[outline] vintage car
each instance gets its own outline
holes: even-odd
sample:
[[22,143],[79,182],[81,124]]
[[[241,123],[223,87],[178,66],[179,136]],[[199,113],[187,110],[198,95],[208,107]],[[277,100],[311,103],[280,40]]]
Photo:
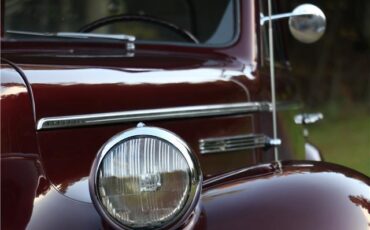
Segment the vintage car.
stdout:
[[[155,1],[133,0],[22,0],[1,0],[1,41],[1,229],[254,229],[370,229],[370,178],[349,168],[325,162],[317,148],[305,139],[301,132],[305,125],[320,119],[321,114],[301,114],[294,79],[291,75],[286,52],[284,25],[289,25],[292,35],[301,41],[308,43],[318,40],[324,33],[326,24],[325,17],[320,9],[310,4],[300,5],[290,13],[281,10],[275,1],[261,0],[163,0]],[[286,126],[287,122],[298,130],[293,136]]]

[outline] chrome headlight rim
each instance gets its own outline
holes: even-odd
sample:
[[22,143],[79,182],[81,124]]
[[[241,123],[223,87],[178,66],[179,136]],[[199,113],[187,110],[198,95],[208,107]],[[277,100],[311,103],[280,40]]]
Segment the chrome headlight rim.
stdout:
[[128,229],[135,229],[135,227],[124,225],[113,217],[104,207],[101,201],[98,189],[98,175],[99,169],[104,158],[109,152],[113,148],[124,141],[137,138],[148,137],[159,139],[172,145],[179,150],[179,151],[185,159],[188,165],[189,169],[190,187],[186,203],[183,206],[179,213],[170,220],[160,226],[147,226],[150,228],[162,229],[167,227],[176,228],[182,225],[195,209],[196,205],[198,204],[201,191],[201,187],[203,178],[200,166],[197,157],[192,152],[186,143],[182,139],[172,132],[158,127],[141,126],[118,133],[107,141],[98,152],[91,169],[89,179],[89,187],[91,199],[99,214],[114,227]]

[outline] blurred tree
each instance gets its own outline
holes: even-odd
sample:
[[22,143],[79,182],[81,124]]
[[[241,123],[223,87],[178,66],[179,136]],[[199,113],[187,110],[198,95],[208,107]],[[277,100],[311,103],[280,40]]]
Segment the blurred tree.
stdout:
[[[299,80],[299,91],[306,106],[306,110],[320,111],[324,113],[325,119],[321,122],[310,127],[310,138],[322,151],[326,161],[337,163],[353,168],[370,176],[370,42],[370,0],[346,0],[326,1],[310,0],[309,2],[318,6],[323,10],[327,18],[327,31],[318,43],[307,45],[299,43],[289,36],[287,40],[289,57],[291,63],[293,75]],[[284,11],[290,11],[300,4],[307,3],[307,0],[280,0],[284,5]]]
[[[365,103],[370,109],[370,1],[362,0],[351,1],[349,0],[337,0],[335,1],[311,1],[311,3],[318,5],[325,13],[327,17],[327,30],[323,38],[317,43],[309,45],[303,45],[297,42],[290,36],[288,44],[290,44],[289,51],[294,73],[301,79],[301,90],[303,99],[308,105],[329,104],[358,103]],[[293,0],[291,1],[284,1],[285,9],[290,10],[298,5],[307,2],[302,0]]]

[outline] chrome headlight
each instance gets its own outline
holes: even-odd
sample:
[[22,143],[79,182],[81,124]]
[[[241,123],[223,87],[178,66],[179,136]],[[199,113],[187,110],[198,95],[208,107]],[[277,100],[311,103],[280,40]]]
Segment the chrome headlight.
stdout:
[[109,140],[101,149],[92,167],[89,184],[91,197],[100,214],[117,226],[127,228],[160,228],[177,223],[180,219],[185,218],[191,212],[198,200],[201,188],[202,175],[197,160],[183,141],[172,133],[163,129],[151,127],[139,127],[118,134]]

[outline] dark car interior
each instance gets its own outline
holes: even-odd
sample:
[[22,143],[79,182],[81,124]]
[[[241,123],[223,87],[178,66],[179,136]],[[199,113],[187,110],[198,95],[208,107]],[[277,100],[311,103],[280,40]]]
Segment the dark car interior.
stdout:
[[[195,43],[210,45],[223,45],[231,42],[237,34],[238,0],[220,0],[216,1],[208,0],[162,0],[158,1],[140,0],[82,0],[78,1],[72,0],[5,0],[4,32],[6,38],[33,38],[24,34],[15,34],[10,31],[22,31],[42,33],[73,32],[78,32],[112,34],[123,34],[135,36],[138,41],[180,42]],[[208,9],[212,6],[212,11]]]

